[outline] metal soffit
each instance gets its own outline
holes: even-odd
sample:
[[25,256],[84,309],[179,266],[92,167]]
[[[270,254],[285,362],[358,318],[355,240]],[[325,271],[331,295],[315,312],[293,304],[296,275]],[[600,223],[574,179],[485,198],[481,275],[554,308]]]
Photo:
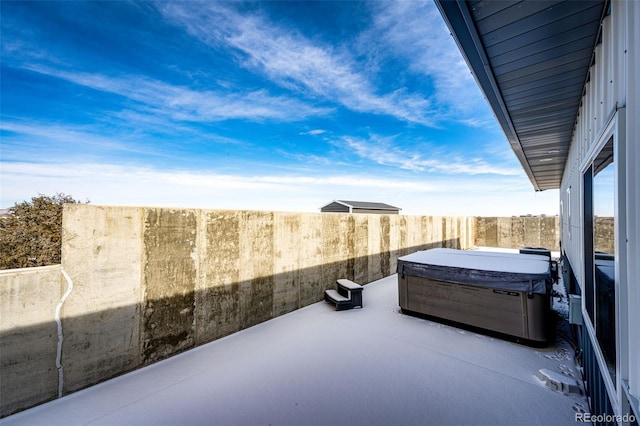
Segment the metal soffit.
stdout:
[[536,190],[542,190],[559,188],[568,154],[570,143],[597,41],[606,1],[602,0],[568,1],[434,0],[501,126],[511,146]]

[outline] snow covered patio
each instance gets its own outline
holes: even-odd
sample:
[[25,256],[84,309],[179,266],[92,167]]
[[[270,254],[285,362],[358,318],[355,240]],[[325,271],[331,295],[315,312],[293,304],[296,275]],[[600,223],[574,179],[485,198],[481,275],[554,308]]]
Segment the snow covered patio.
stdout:
[[328,303],[320,302],[95,386],[0,420],[1,425],[298,425],[410,424],[431,425],[548,425],[575,424],[575,412],[589,411],[585,397],[573,394],[566,395],[549,389],[535,376],[539,369],[544,369],[577,378],[571,346],[560,338],[548,348],[533,348],[399,313],[397,277],[393,275],[365,286],[363,293],[364,308],[338,312]]

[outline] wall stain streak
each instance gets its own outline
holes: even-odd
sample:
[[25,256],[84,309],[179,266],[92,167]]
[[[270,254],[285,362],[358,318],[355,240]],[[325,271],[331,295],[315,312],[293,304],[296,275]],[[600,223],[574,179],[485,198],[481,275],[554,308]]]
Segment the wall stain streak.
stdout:
[[145,301],[143,316],[143,331],[142,360],[143,364],[151,363],[195,346],[195,318],[194,314],[195,298],[196,267],[194,257],[196,242],[196,219],[194,210],[186,210],[148,209],[145,219],[144,243],[146,262],[144,267]]
[[380,218],[380,230],[381,234],[380,247],[381,259],[380,257],[381,271],[383,276],[390,273],[390,219],[388,215],[385,215]]

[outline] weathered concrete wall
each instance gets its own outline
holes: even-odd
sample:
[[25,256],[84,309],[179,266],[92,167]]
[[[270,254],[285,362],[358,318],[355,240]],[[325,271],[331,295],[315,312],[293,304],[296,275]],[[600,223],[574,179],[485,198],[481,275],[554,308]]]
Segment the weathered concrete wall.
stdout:
[[468,218],[392,215],[299,213],[121,207],[109,207],[77,204],[65,206],[63,229],[63,266],[73,286],[60,311],[64,339],[61,352],[62,373],[59,377],[55,362],[58,340],[55,310],[68,286],[60,266],[0,272],[1,309],[0,348],[1,373],[0,380],[0,417],[57,397],[59,384],[64,395],[321,300],[325,289],[334,287],[337,278],[348,278],[364,284],[394,273],[398,256],[433,247],[470,248],[475,245],[518,248],[524,246],[557,247],[557,218]]
[[72,283],[72,289],[61,310],[61,322],[64,334],[61,355],[61,382],[56,368],[57,328],[54,318],[55,307],[69,285],[61,276],[61,267],[45,269],[38,276],[35,270],[18,270],[0,274],[2,293],[2,403],[0,417],[58,396],[58,385],[67,394],[321,300],[325,289],[334,287],[337,278],[349,278],[361,283],[367,283],[394,273],[398,257],[413,251],[435,247],[470,248],[473,244],[474,218],[354,214],[337,214],[114,207],[76,204],[65,206],[63,221],[63,247],[62,264]]
[[559,251],[560,237],[560,220],[558,216],[517,216],[512,217],[475,217],[475,238],[474,242],[476,246],[482,246],[518,249],[524,247],[543,247],[555,251]]
[[68,204],[63,212],[63,240],[62,265],[72,280],[73,289],[63,306],[62,324],[65,338],[62,351],[63,381],[63,393],[68,393],[136,368],[140,365],[142,312],[146,308],[142,304],[144,288],[142,284],[142,276],[146,259],[143,255],[143,230],[144,208],[104,207],[79,208]]
[[21,409],[53,399],[58,396],[58,375],[56,365],[56,358],[58,339],[57,325],[54,318],[55,309],[65,291],[60,265],[42,267],[7,270],[0,271],[0,417]]

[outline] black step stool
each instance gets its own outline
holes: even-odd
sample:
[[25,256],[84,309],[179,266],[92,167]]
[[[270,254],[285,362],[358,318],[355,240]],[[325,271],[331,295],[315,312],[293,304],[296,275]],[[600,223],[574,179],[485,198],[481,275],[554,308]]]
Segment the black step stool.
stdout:
[[362,298],[362,293],[363,287],[360,285],[347,279],[340,279],[336,281],[337,286],[337,290],[330,289],[325,291],[324,301],[335,304],[337,311],[352,309],[357,307],[361,308],[363,307]]

